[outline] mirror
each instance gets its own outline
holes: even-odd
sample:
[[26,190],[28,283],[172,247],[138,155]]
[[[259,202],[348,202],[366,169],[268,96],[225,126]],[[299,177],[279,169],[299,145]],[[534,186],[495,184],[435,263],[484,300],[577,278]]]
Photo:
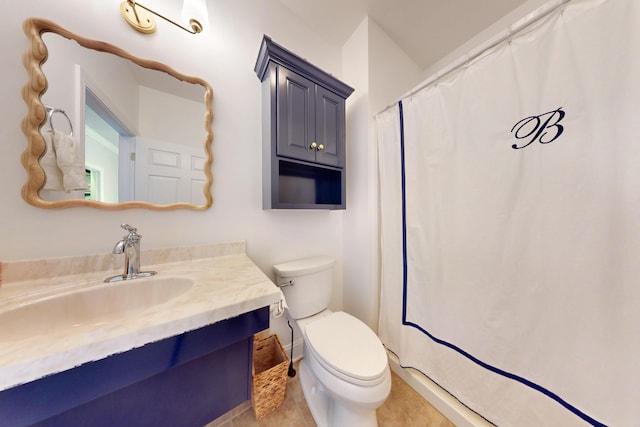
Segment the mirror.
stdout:
[[81,37],[47,20],[33,18],[25,21],[23,27],[31,45],[22,59],[30,77],[21,94],[29,110],[21,126],[27,138],[27,147],[22,156],[22,163],[27,171],[27,180],[22,190],[22,197],[30,204],[44,208],[64,208],[76,206],[87,206],[105,209],[145,208],[154,210],[185,209],[203,210],[211,206],[212,120],[212,87],[202,79],[182,74],[162,63],[135,57],[117,46]]

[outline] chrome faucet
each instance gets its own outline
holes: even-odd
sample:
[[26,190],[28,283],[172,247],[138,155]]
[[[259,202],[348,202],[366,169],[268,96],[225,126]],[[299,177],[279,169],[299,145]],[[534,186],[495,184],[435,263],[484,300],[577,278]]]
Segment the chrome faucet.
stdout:
[[127,224],[121,224],[121,227],[129,233],[116,243],[112,251],[113,254],[125,254],[124,267],[124,273],[121,275],[112,276],[105,279],[105,282],[112,282],[133,279],[143,277],[148,277],[156,274],[155,271],[140,272],[140,241],[142,237],[141,235],[137,234],[137,229]]

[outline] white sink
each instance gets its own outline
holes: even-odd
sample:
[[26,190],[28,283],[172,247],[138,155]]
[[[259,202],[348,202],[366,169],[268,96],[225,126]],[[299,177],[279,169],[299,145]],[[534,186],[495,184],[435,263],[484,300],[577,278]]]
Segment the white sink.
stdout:
[[188,291],[193,285],[193,280],[182,277],[152,277],[113,283],[105,283],[88,287],[69,293],[47,297],[24,304],[0,313],[0,342],[15,340],[33,336],[53,333],[67,329],[91,325],[100,325],[141,312],[149,308],[166,302]]

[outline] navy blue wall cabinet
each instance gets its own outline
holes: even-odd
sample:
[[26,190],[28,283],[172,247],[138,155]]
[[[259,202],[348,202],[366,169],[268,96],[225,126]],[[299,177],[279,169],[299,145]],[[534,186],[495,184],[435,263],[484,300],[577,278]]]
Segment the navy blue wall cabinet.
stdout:
[[192,331],[87,364],[0,392],[0,426],[166,426],[201,427],[242,403],[250,399],[253,334],[269,327],[269,309],[266,307]]
[[346,190],[345,147],[346,141],[345,100],[354,90],[349,86],[264,36],[254,70],[262,83],[263,108],[263,208],[268,209],[346,209]]

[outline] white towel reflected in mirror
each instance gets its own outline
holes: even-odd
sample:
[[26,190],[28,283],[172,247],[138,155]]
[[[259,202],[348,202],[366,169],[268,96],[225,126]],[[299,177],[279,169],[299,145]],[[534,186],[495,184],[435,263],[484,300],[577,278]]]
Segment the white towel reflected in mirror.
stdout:
[[46,148],[45,153],[40,160],[40,164],[46,175],[46,181],[43,189],[70,192],[76,190],[84,190],[88,189],[85,170],[84,159],[79,149],[78,143],[74,137],[58,130],[48,130],[43,132]]

